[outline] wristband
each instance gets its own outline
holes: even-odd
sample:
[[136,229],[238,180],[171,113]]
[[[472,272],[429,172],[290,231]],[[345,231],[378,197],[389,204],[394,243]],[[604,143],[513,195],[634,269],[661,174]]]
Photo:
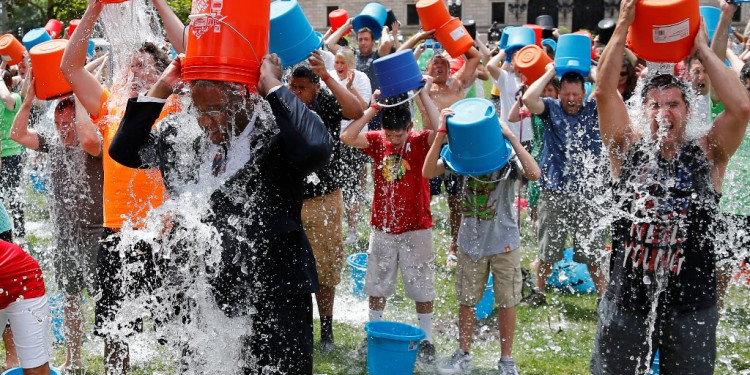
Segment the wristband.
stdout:
[[437,132],[441,133],[448,134],[448,133],[447,129],[440,128],[436,130]]
[[375,109],[373,110],[380,111],[382,108],[376,103],[372,103],[370,106],[370,108]]
[[324,82],[330,79],[331,78],[330,74],[326,73],[326,75],[321,78]]

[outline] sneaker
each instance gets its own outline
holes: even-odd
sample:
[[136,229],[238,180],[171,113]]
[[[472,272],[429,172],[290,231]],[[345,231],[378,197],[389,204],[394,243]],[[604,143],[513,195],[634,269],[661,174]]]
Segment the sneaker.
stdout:
[[320,351],[323,353],[327,354],[333,352],[336,348],[335,344],[334,344],[333,340],[329,339],[321,339],[320,344]]
[[546,305],[546,294],[537,288],[534,288],[529,296],[524,298],[521,302],[527,306],[534,307],[540,307]]
[[498,375],[519,375],[517,367],[513,359],[505,359],[501,358],[498,362]]
[[470,353],[465,353],[462,349],[458,348],[453,354],[448,362],[438,367],[438,373],[442,375],[459,374],[464,373],[469,371],[473,368],[473,364],[472,357]]
[[368,351],[368,340],[366,336],[358,349],[358,353],[360,356],[367,357]]
[[431,342],[426,340],[422,340],[419,347],[418,356],[418,360],[423,363],[431,364],[435,361],[436,355],[436,351],[434,346]]
[[349,246],[356,244],[359,238],[356,228],[349,228],[347,236],[345,240],[345,245],[351,245]]

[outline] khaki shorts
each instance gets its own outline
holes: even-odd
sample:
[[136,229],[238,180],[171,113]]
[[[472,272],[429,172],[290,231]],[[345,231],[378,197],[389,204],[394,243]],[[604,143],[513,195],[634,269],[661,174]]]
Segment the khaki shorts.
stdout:
[[342,234],[342,223],[343,201],[341,190],[337,190],[329,194],[304,200],[302,212],[302,220],[304,229],[308,239],[311,244],[316,262],[319,283],[324,286],[336,286],[340,282],[344,259],[344,248]]
[[458,251],[458,261],[456,277],[456,297],[459,304],[466,306],[475,306],[483,297],[491,269],[493,276],[493,288],[495,295],[495,303],[501,308],[507,308],[514,307],[519,304],[522,298],[522,290],[523,282],[521,268],[521,253],[520,248],[512,251],[489,256],[474,260],[462,251]]
[[405,296],[417,302],[429,302],[435,299],[433,238],[431,229],[411,231],[400,234],[388,234],[372,229],[370,237],[370,246],[368,252],[367,268],[364,291],[370,297],[387,297],[393,295],[397,280],[397,275],[399,268],[404,282]]
[[575,262],[586,264],[598,264],[597,258],[604,252],[605,242],[606,226],[600,226],[599,220],[605,216],[598,208],[587,199],[569,194],[542,189],[538,207],[538,219],[537,236],[539,244],[539,259],[546,263],[553,263],[563,259],[563,253],[566,248],[566,242],[569,235],[573,238],[574,258]]

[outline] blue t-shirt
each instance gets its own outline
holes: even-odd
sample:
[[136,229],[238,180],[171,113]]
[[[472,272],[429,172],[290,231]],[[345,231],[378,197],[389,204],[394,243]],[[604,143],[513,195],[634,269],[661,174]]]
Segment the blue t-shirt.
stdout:
[[0,199],[0,233],[2,233],[12,230],[11,221],[4,207],[3,201],[4,200]]
[[546,109],[538,116],[544,122],[544,141],[540,165],[542,173],[540,184],[545,189],[572,193],[591,191],[592,187],[604,188],[605,171],[604,167],[604,161],[601,156],[602,143],[598,120],[596,100],[584,101],[583,107],[577,115],[570,115],[564,112],[558,99],[542,98]]

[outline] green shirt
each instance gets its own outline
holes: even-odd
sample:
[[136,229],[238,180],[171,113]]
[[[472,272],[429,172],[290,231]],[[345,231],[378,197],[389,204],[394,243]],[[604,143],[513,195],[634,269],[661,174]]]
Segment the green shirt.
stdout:
[[0,233],[3,233],[11,230],[12,229],[11,222],[6,210],[5,211],[4,205],[2,199],[0,199]]
[[22,103],[21,96],[17,93],[11,93],[11,95],[15,100],[15,106],[13,111],[9,111],[4,105],[0,105],[0,133],[2,137],[1,144],[2,149],[1,156],[4,157],[18,155],[24,151],[24,147],[10,139],[10,133],[14,118]]

